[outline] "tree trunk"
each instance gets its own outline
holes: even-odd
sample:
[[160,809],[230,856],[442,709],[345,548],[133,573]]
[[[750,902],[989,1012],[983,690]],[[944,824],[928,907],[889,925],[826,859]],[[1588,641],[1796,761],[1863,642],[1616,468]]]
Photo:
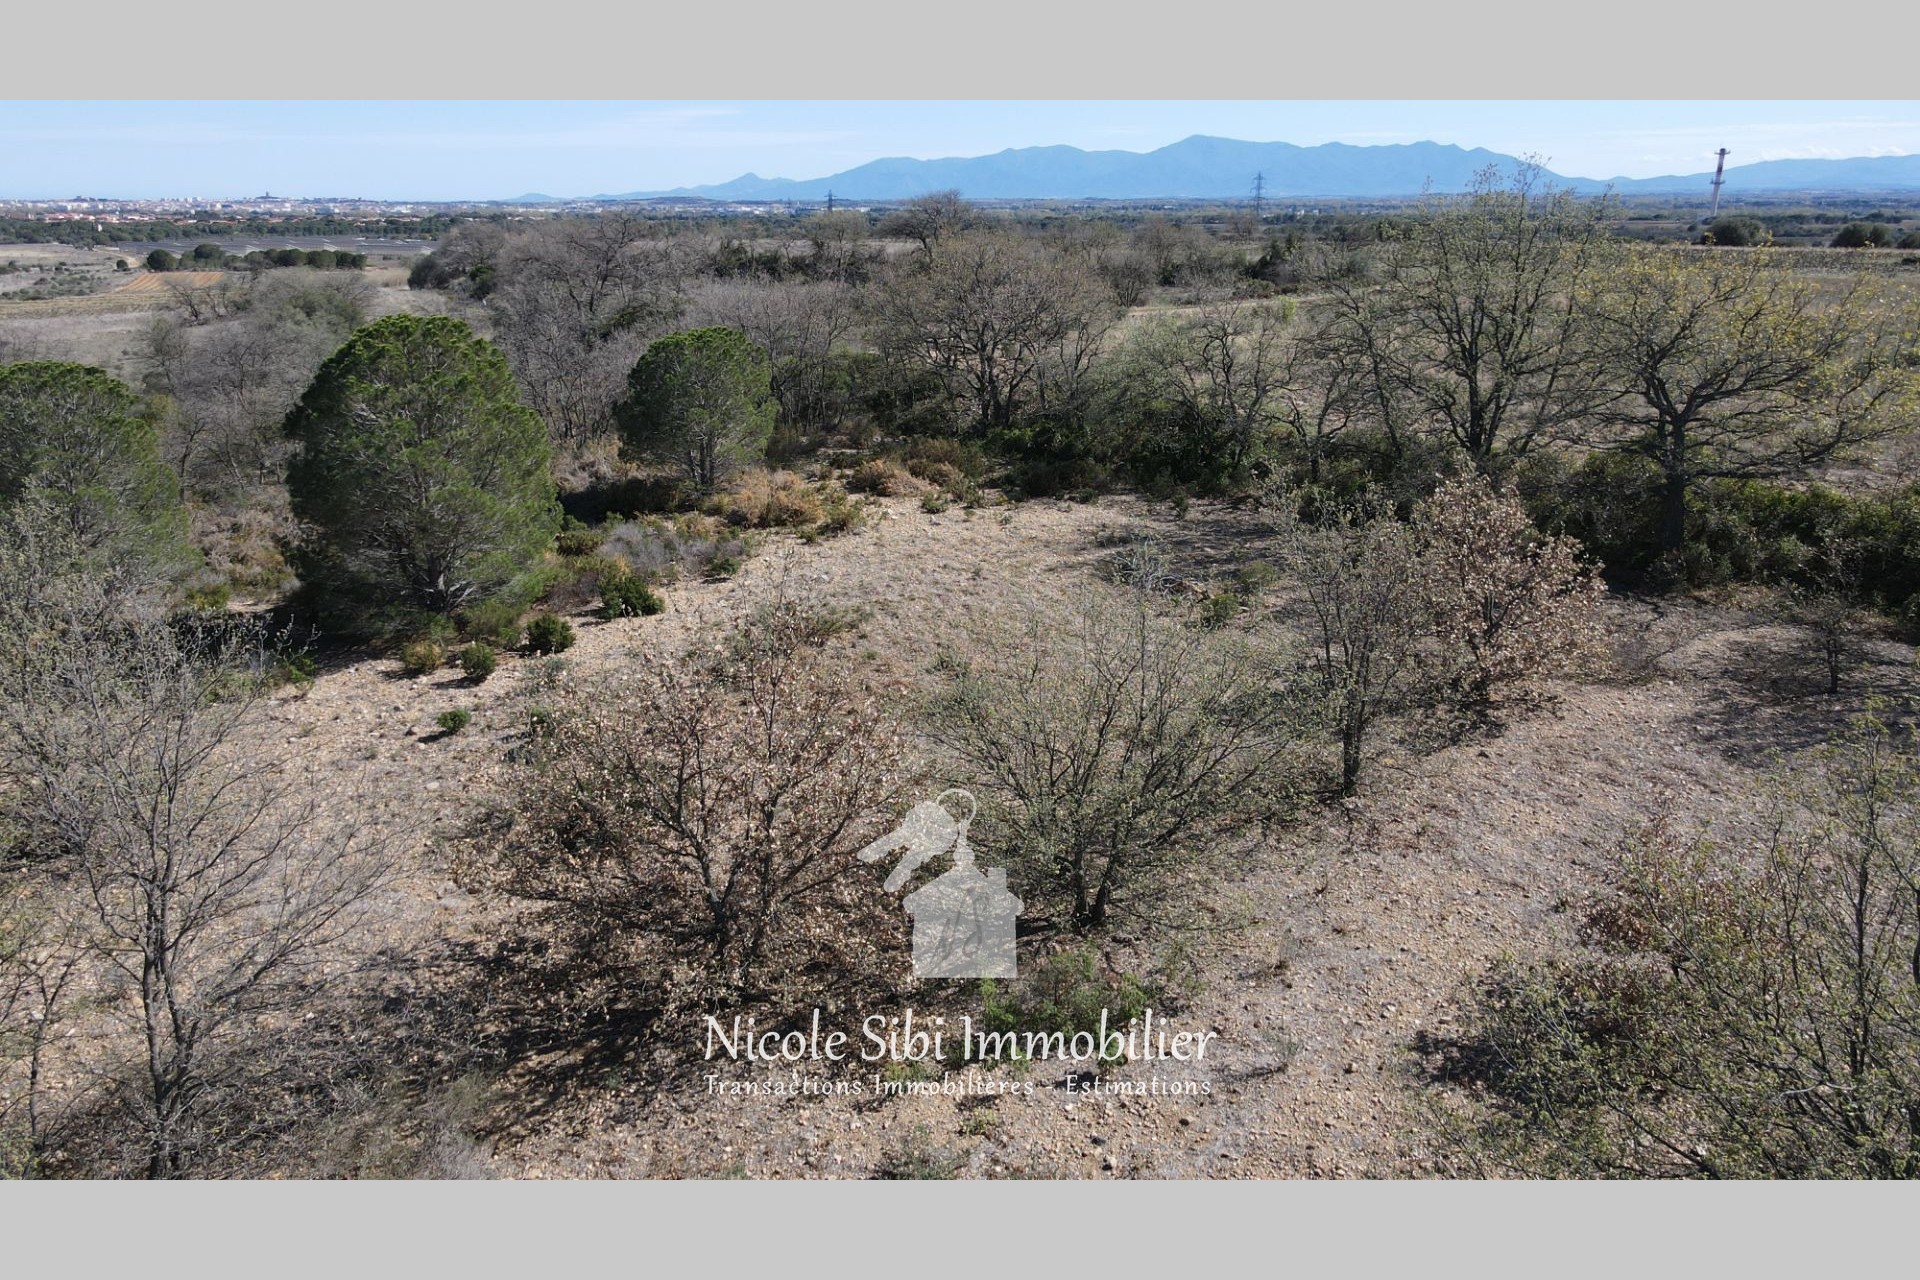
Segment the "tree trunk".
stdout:
[[1676,552],[1684,546],[1686,532],[1687,498],[1689,485],[1686,476],[1668,473],[1663,488],[1660,538],[1662,552]]
[[1350,797],[1355,793],[1363,762],[1362,752],[1365,726],[1363,716],[1357,706],[1350,705],[1344,719],[1342,735],[1342,763],[1340,793],[1341,797]]

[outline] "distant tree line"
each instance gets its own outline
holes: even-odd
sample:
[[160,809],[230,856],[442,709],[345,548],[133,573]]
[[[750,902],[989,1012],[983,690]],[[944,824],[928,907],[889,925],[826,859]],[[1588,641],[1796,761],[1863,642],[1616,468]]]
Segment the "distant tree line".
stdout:
[[359,236],[431,240],[445,234],[459,220],[443,214],[414,218],[345,219],[341,218],[271,218],[166,220],[119,222],[84,219],[52,222],[33,219],[0,217],[0,243],[61,243],[79,247],[172,239],[261,238],[279,236]]
[[359,270],[365,267],[368,255],[358,252],[325,249],[305,250],[290,248],[274,250],[253,250],[241,255],[230,254],[211,242],[199,244],[185,254],[176,254],[168,250],[157,248],[149,252],[144,261],[150,271],[242,269],[252,271],[291,267],[305,267],[321,270]]

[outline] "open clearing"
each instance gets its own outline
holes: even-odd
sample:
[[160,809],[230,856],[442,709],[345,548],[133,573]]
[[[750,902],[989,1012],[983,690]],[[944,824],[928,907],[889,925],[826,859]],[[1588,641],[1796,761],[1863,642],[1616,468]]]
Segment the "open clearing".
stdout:
[[[1244,918],[1200,956],[1204,990],[1176,1021],[1219,1033],[1207,1063],[1129,1064],[1113,1080],[1205,1081],[1209,1094],[1107,1097],[1076,1091],[1058,1067],[1002,1076],[1034,1087],[989,1101],[949,1097],[711,1096],[698,1071],[669,1078],[650,1071],[662,1051],[697,1057],[701,1028],[691,1019],[624,1042],[548,1028],[539,1050],[512,1058],[479,1127],[489,1173],[505,1176],[865,1176],[906,1151],[933,1152],[962,1176],[1385,1176],[1435,1171],[1419,1125],[1426,1094],[1419,1040],[1451,1029],[1462,983],[1504,952],[1531,953],[1571,939],[1565,908],[1611,843],[1665,800],[1686,816],[1710,817],[1759,783],[1778,752],[1798,751],[1841,725],[1870,689],[1906,688],[1911,650],[1889,643],[1845,696],[1822,696],[1789,631],[1704,602],[1654,607],[1616,598],[1605,610],[1623,666],[1603,679],[1561,687],[1557,705],[1426,758],[1386,760],[1355,803],[1321,809],[1240,854],[1218,897],[1222,917]],[[923,682],[940,647],[967,627],[1058,595],[1094,572],[1116,530],[1161,538],[1189,576],[1261,550],[1260,522],[1230,510],[1196,506],[1185,521],[1136,499],[1112,498],[1087,505],[1047,501],[930,516],[902,499],[875,503],[865,530],[811,546],[778,536],[730,582],[675,585],[665,616],[606,623],[576,617],[580,641],[566,656],[570,681],[615,676],[733,617],[774,590],[867,610],[851,652],[886,675]],[[273,708],[310,765],[407,798],[436,828],[383,943],[425,958],[367,1000],[399,1018],[387,1035],[480,984],[509,906],[462,885],[451,854],[521,738],[524,681],[539,659],[514,657],[478,688],[451,672],[410,679],[391,658],[348,662]],[[472,728],[449,738],[434,732],[434,717],[457,706],[474,711]],[[763,1064],[721,1063],[712,1072],[729,1081],[771,1077]],[[496,1033],[481,1009],[460,1039]]]
[[143,271],[126,276],[98,292],[83,296],[27,301],[0,302],[0,319],[26,321],[65,316],[99,316],[123,312],[146,313],[173,309],[179,306],[178,290],[213,287],[236,274],[218,271],[183,271],[160,273]]
[[183,288],[203,288],[216,286],[230,274],[220,271],[177,271],[164,273],[146,272],[134,275],[109,295],[123,298],[150,295],[171,296],[173,290]]

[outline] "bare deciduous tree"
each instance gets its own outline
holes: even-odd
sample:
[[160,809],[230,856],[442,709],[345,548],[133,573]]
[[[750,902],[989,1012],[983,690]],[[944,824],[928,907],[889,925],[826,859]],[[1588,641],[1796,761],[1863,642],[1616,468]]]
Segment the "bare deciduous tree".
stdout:
[[941,240],[971,227],[976,220],[976,210],[960,197],[957,190],[945,190],[914,198],[882,219],[877,228],[878,235],[913,240],[926,261],[931,261]]
[[621,212],[592,218],[561,219],[511,235],[500,250],[489,306],[494,315],[494,337],[509,358],[533,409],[540,414],[558,443],[577,444],[604,434],[611,428],[611,408],[623,390],[625,377],[648,340],[664,330],[680,311],[679,289],[687,268],[682,247],[643,219]]
[[832,359],[856,333],[861,317],[861,295],[850,286],[832,281],[771,287],[751,282],[720,281],[709,284],[693,295],[689,317],[695,325],[718,325],[739,330],[756,345],[766,350],[772,362],[772,391],[779,404],[782,421],[790,425],[818,427],[832,424],[844,407],[844,393],[831,376]]
[[245,1050],[248,1030],[298,996],[364,916],[372,894],[389,873],[385,832],[362,794],[316,783],[258,722],[263,654],[245,630],[198,633],[128,612],[85,574],[42,582],[33,609],[7,608],[0,620],[6,690],[0,696],[0,799],[31,861],[14,875],[32,877],[34,907],[60,922],[29,951],[39,1020],[58,1016],[61,1004],[81,990],[125,997],[102,999],[56,1063],[39,1050],[29,1056],[36,1097],[49,1074],[102,1081],[132,1127],[141,1166],[153,1178],[184,1174],[254,1069]]
[[902,363],[926,368],[943,379],[953,400],[968,407],[976,431],[982,434],[1009,426],[1042,396],[1042,382],[1079,379],[1086,371],[1115,310],[1109,293],[1087,270],[1064,261],[1043,247],[1003,233],[975,233],[951,239],[928,268],[899,270],[877,285],[876,309],[881,342]]
[[1368,352],[1384,427],[1435,432],[1463,449],[1475,469],[1488,474],[1570,423],[1578,421],[1606,398],[1593,375],[1580,290],[1600,259],[1605,204],[1542,186],[1542,168],[1528,162],[1505,183],[1493,168],[1481,173],[1466,197],[1429,197],[1403,239],[1382,254],[1380,282],[1330,280],[1331,305],[1344,324],[1346,338]]
[[222,272],[218,280],[212,283],[198,283],[176,277],[165,280],[166,286],[176,305],[193,324],[202,324],[230,316],[246,306],[247,284],[236,275]]
[[1316,308],[1299,318],[1283,350],[1275,384],[1274,414],[1290,436],[1297,462],[1304,461],[1304,477],[1308,484],[1319,484],[1327,455],[1338,438],[1356,426],[1380,422],[1375,366],[1364,343],[1355,342],[1352,330],[1324,308]]

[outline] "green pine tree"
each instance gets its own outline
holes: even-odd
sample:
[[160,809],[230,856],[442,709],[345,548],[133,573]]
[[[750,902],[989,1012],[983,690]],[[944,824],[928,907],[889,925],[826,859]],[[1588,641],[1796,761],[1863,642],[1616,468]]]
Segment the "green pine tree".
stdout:
[[628,395],[615,409],[627,455],[633,458],[676,465],[700,488],[707,491],[741,468],[764,458],[774,423],[775,407],[770,388],[771,366],[767,353],[734,329],[709,327],[670,335],[653,342],[629,374]]
[[294,552],[295,567],[320,608],[335,619],[362,620],[393,609],[446,613],[499,594],[542,556],[560,525],[549,443],[539,418],[521,403],[517,385],[502,354],[457,319],[401,315],[382,319],[360,329],[326,362],[287,420],[286,432],[302,446],[289,470],[290,497],[304,532]]
[[160,459],[157,428],[143,400],[124,384],[97,368],[59,361],[27,361],[0,368],[0,509],[31,502],[46,511],[73,539],[79,550],[126,569],[139,561],[168,576],[191,566],[195,558],[189,543],[177,478]]

